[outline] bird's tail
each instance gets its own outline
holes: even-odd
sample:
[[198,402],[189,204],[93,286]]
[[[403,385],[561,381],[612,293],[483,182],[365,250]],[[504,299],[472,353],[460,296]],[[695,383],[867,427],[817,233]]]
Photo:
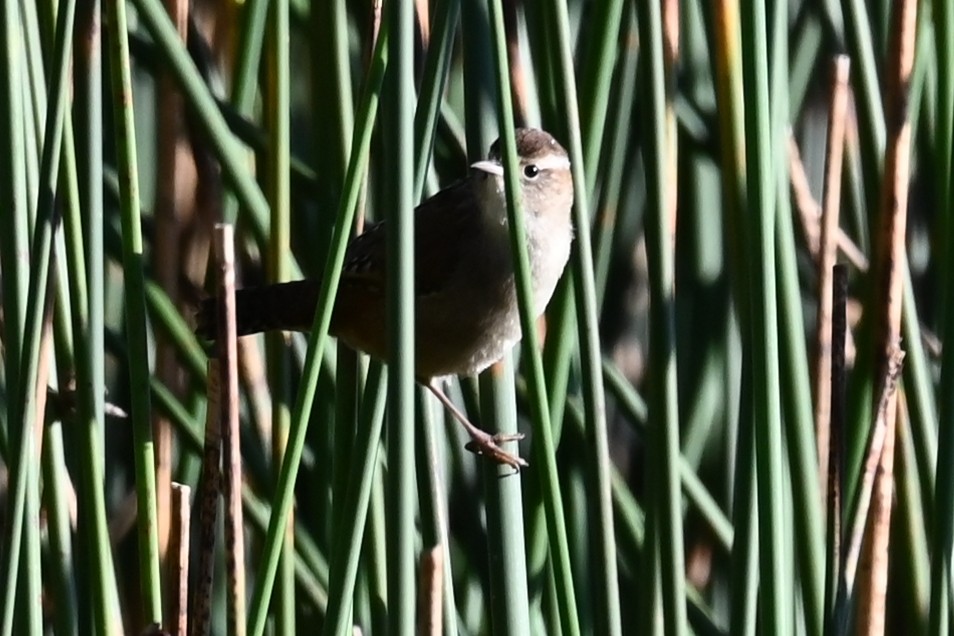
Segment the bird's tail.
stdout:
[[[242,336],[271,330],[307,331],[311,327],[317,303],[319,285],[316,281],[301,280],[297,281],[236,290],[236,317],[237,335]],[[216,298],[211,298],[203,301],[196,314],[196,334],[205,339],[214,340],[216,335]]]

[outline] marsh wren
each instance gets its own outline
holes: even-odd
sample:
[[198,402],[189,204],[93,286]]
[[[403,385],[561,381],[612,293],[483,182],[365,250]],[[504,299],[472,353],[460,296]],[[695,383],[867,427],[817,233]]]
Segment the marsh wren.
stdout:
[[[475,375],[503,357],[521,336],[499,139],[491,146],[488,159],[472,164],[468,177],[426,199],[414,212],[415,252],[415,372],[418,382],[429,389],[465,427],[472,440],[468,448],[519,470],[527,462],[501,449],[499,443],[521,439],[522,435],[491,435],[473,425],[439,388],[438,378],[454,375]],[[526,221],[527,247],[531,271],[535,317],[542,314],[567,263],[572,239],[571,209],[573,202],[573,184],[567,152],[551,135],[538,129],[523,128],[515,130],[520,189]],[[386,361],[388,352],[385,303],[387,223],[372,224],[348,246],[329,333],[354,349]],[[305,280],[237,290],[237,331],[239,336],[270,330],[309,330],[312,324],[319,291],[318,281]],[[207,301],[199,312],[197,333],[213,338],[214,304]]]

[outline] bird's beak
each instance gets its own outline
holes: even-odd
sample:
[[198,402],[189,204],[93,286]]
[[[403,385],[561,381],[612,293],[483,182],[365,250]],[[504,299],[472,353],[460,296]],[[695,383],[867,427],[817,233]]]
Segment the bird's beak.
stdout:
[[503,167],[498,161],[485,160],[472,163],[470,167],[492,175],[503,176]]

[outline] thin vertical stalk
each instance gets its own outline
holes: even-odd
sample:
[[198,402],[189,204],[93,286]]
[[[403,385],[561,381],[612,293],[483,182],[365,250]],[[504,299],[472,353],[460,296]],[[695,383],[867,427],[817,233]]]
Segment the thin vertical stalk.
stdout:
[[210,358],[208,362],[207,383],[207,404],[205,428],[202,446],[201,469],[196,505],[199,509],[198,536],[195,582],[191,590],[192,632],[193,636],[208,636],[211,632],[211,602],[215,553],[216,531],[219,503],[218,499],[221,485],[221,445],[220,412],[221,408],[220,367],[218,358]]
[[[742,83],[741,68],[739,9],[735,3],[725,0],[717,0],[713,9],[714,74],[716,81],[716,95],[718,105],[722,174],[725,226],[724,231],[729,259],[729,271],[736,280],[744,280],[746,269],[743,260],[743,247],[747,244],[743,216],[746,206],[747,188],[745,134],[744,126],[745,106]],[[748,303],[748,290],[744,284],[734,285],[735,304],[739,311],[741,324],[748,325],[745,316]],[[748,329],[743,327],[743,337],[747,339]]]
[[[18,616],[20,624],[16,629],[19,634],[28,634],[32,636],[41,636],[44,632],[41,573],[40,546],[41,539],[40,528],[39,456],[41,443],[38,437],[42,429],[35,424],[44,418],[44,408],[41,403],[45,398],[46,388],[45,369],[41,368],[38,380],[34,385],[39,393],[34,400],[33,410],[37,414],[31,418],[24,418],[24,423],[30,422],[33,426],[23,431],[23,440],[28,450],[29,460],[19,466],[21,474],[25,476],[27,485],[23,517],[25,523],[23,528],[24,566],[20,571],[19,594],[22,609]],[[40,355],[48,359],[47,351],[42,351],[49,348],[42,342]],[[41,338],[48,339],[50,331],[46,323],[42,330],[47,334]],[[41,365],[45,367],[46,363],[41,360]]]
[[[952,581],[950,566],[954,553],[954,463],[950,459],[954,454],[954,426],[947,424],[939,427],[937,445],[935,502],[934,506],[935,522],[931,571],[931,594],[929,634],[947,634],[950,628]],[[954,178],[951,174],[951,147],[954,124],[954,62],[949,58],[939,59],[954,52],[954,9],[947,3],[935,3],[940,83],[939,134],[938,145],[947,162],[946,171],[938,170],[943,195],[947,194],[948,200],[940,199],[937,203],[950,205]],[[944,300],[941,330],[946,343],[954,343],[954,250],[950,243],[954,238],[954,218],[948,218],[946,225],[947,234],[942,242],[947,244],[945,267],[941,268],[939,276],[947,293]],[[939,422],[954,422],[954,391],[941,389],[938,393]],[[941,387],[951,387],[954,380],[954,354],[950,345],[945,349],[941,364]],[[947,214],[951,216],[950,208],[946,206]]]
[[[535,463],[540,476],[549,544],[550,564],[552,568],[561,630],[565,636],[574,636],[581,633],[569,559],[569,550],[562,498],[559,488],[555,457],[555,450],[547,400],[542,362],[537,340],[529,262],[527,254],[526,224],[519,189],[516,144],[512,134],[514,119],[511,101],[502,4],[501,0],[488,0],[493,41],[492,49],[497,82],[497,109],[501,132],[505,131],[500,138],[512,249],[514,256],[515,279],[520,317],[523,361],[527,377],[534,434],[539,443],[534,443]],[[582,184],[582,179],[574,179],[575,183]]]
[[[598,307],[604,307],[615,230],[625,222],[626,216],[622,213],[624,176],[636,172],[629,141],[631,137],[633,113],[638,82],[637,26],[632,15],[628,15],[621,39],[624,43],[624,49],[620,54],[616,84],[616,96],[608,116],[606,136],[608,143],[599,143],[603,151],[601,163],[602,170],[594,170],[595,163],[586,163],[591,166],[590,175],[600,172],[602,176],[600,198],[593,226],[594,270]],[[594,139],[587,138],[587,143],[595,143]]]
[[[422,197],[430,166],[441,106],[447,83],[457,25],[460,17],[460,0],[442,0],[435,4],[430,26],[431,36],[428,44],[414,120],[415,167],[414,172],[414,196],[416,201]],[[438,460],[436,420],[429,416],[434,410],[425,411],[432,400],[424,394],[420,404],[425,454],[428,460],[422,473],[425,477],[419,480],[420,506],[423,519],[426,507],[431,510],[433,539],[441,551],[443,567],[443,633],[458,633],[447,508],[445,499],[446,488]]]
[[[155,222],[150,261],[156,281],[174,302],[181,302],[184,262],[188,249],[184,241],[190,221],[195,219],[198,205],[189,204],[188,185],[197,178],[186,128],[184,102],[169,73],[160,72],[156,80],[156,141],[154,214]],[[171,565],[167,551],[171,528],[174,439],[170,422],[162,416],[156,416],[153,421],[156,461],[157,505],[160,554],[164,567]],[[156,333],[154,374],[178,393],[184,389],[176,350],[169,338]],[[189,4],[187,0],[164,0],[165,7],[175,24],[183,45],[187,42]]]
[[[323,123],[315,130],[315,140],[321,150],[315,158],[318,170],[327,177],[329,192],[337,191],[346,172],[354,125],[354,103],[352,92],[347,6],[345,2],[321,2],[312,6],[312,26],[318,36],[313,44],[313,78],[317,101],[315,105],[317,120]],[[334,99],[324,99],[322,95],[335,95]]]
[[[756,613],[759,596],[759,542],[758,525],[759,521],[754,451],[754,432],[746,424],[751,418],[754,409],[750,390],[743,390],[735,461],[733,523],[735,534],[731,558],[730,577],[731,600],[728,633],[739,636],[756,635]],[[743,362],[743,386],[751,386],[752,380],[745,375],[750,375],[751,362],[746,358]]]
[[[0,253],[3,288],[4,330],[4,362],[6,389],[9,395],[19,395],[20,357],[25,316],[29,271],[24,262],[28,255],[26,165],[21,75],[23,66],[23,51],[21,47],[19,2],[5,2],[0,13],[3,22],[0,28],[0,73],[4,87],[0,92],[0,124],[3,128],[0,137],[0,202],[5,213],[0,216]],[[16,422],[17,399],[6,401],[8,423]],[[12,594],[14,587],[6,586],[6,594]]]
[[386,484],[387,578],[389,633],[398,636],[409,636],[414,632],[416,601],[414,542],[415,538],[414,403],[414,317],[415,301],[414,278],[414,155],[413,122],[414,8],[411,2],[394,2],[384,9],[392,30],[389,79],[391,106],[384,114],[387,122],[384,143],[390,163],[386,184],[389,204],[385,217],[388,224],[386,253],[387,261],[385,296],[388,329],[389,365],[387,438],[388,478]]
[[[86,367],[86,372],[77,374],[80,410],[84,422],[92,428],[90,435],[96,435],[100,447],[99,454],[104,455],[103,425],[105,412],[104,285],[104,257],[103,162],[102,53],[101,23],[102,9],[100,0],[81,2],[78,8],[74,63],[74,118],[77,123],[76,152],[79,181],[79,205],[84,224],[86,306],[88,311],[74,330],[74,340],[79,348],[77,352],[85,351],[85,355],[77,357],[78,364]],[[104,477],[102,471],[93,477],[101,481]],[[73,303],[79,302],[74,294]]]
[[441,635],[444,626],[443,615],[443,583],[445,579],[444,570],[444,553],[439,545],[423,549],[420,561],[419,592],[420,599],[419,608],[419,622],[418,633],[431,636]]
[[[10,444],[4,457],[15,471],[18,441],[26,429],[17,424],[21,405],[19,401],[21,374],[26,371],[20,365],[29,276],[30,270],[24,261],[28,258],[26,164],[21,78],[22,59],[18,2],[5,2],[0,10],[0,77],[4,87],[0,94],[0,204],[5,213],[0,214],[0,269],[3,285],[4,332],[4,388],[11,397],[6,400],[6,419],[10,436],[0,440]],[[10,633],[15,610],[17,573],[20,555],[19,547],[22,511],[12,507],[16,502],[12,500],[3,537],[4,548],[0,550],[0,572],[3,578],[3,595],[1,599],[3,634]]]
[[931,499],[929,494],[921,492],[915,450],[912,442],[906,401],[907,395],[903,392],[898,396],[899,402],[895,463],[896,522],[891,545],[891,568],[897,568],[889,585],[893,603],[890,624],[904,624],[920,634],[927,634],[930,603],[931,568],[929,532],[931,528],[926,526],[923,502]]
[[[927,356],[916,304],[913,284],[909,267],[905,267],[905,279],[903,290],[902,340],[905,344],[905,364],[902,370],[912,445],[914,449],[922,499],[920,508],[922,521],[927,520],[928,524],[925,529],[932,530],[937,522],[934,496],[936,492],[936,465],[938,453],[938,409],[933,372]],[[933,538],[933,531],[926,536]]]
[[883,601],[887,580],[887,528],[890,521],[890,504],[886,505],[886,499],[891,500],[891,490],[886,483],[892,480],[895,428],[894,416],[889,415],[887,408],[897,404],[897,385],[904,353],[896,345],[889,350],[889,356],[884,374],[879,381],[878,402],[859,489],[859,504],[853,515],[851,533],[846,547],[843,593],[835,602],[841,607],[852,594],[856,595],[856,622],[858,633],[873,634],[884,634],[885,605]]
[[[900,341],[903,300],[902,286],[905,278],[907,210],[910,176],[911,121],[908,108],[915,52],[917,4],[916,0],[906,0],[892,5],[892,25],[885,84],[888,144],[885,150],[884,177],[881,190],[878,244],[873,270],[876,297],[874,369],[875,379],[884,377],[892,371],[892,353]],[[897,416],[897,392],[891,391],[884,409],[886,437],[879,465],[878,481],[872,503],[871,535],[865,560],[872,568],[870,577],[859,590],[858,626],[869,634],[881,634],[884,630],[888,562],[887,555],[891,519],[895,425]]]
[[839,584],[844,574],[844,502],[843,495],[844,473],[845,386],[846,374],[847,312],[848,272],[846,264],[833,266],[831,290],[833,296],[830,329],[831,333],[830,378],[831,384],[829,405],[830,409],[827,471],[824,475],[826,486],[827,522],[827,551],[824,632],[827,636],[837,634],[836,627],[841,621],[843,609],[837,605]]
[[820,484],[826,484],[828,479],[828,467],[832,378],[832,310],[834,298],[832,291],[837,249],[836,243],[840,208],[842,164],[844,145],[845,118],[848,101],[848,78],[850,62],[846,56],[837,56],[832,65],[832,90],[830,98],[825,187],[820,240],[820,248],[817,269],[819,279],[815,365],[815,415],[818,449]]
[[590,48],[582,62],[580,101],[582,137],[584,141],[584,165],[588,167],[586,174],[588,180],[586,185],[590,197],[594,196],[598,173],[595,169],[599,162],[600,153],[605,141],[612,143],[617,139],[609,134],[619,122],[607,122],[609,114],[608,107],[611,92],[614,63],[619,55],[618,36],[623,20],[625,2],[621,0],[612,0],[598,3],[594,7],[596,14],[590,27]]
[[238,351],[236,331],[235,266],[234,231],[230,224],[217,224],[213,233],[213,243],[217,264],[216,345],[219,379],[219,407],[215,424],[221,436],[222,476],[221,489],[225,502],[224,529],[226,559],[227,619],[227,632],[233,636],[244,636],[245,624],[245,552],[243,515],[241,493],[243,479],[239,431]]
[[[236,47],[237,58],[233,70],[233,85],[230,103],[238,115],[247,115],[251,109],[256,93],[258,72],[266,29],[266,23],[270,0],[249,0],[243,4],[244,8],[241,30]],[[222,220],[233,224],[237,214],[239,200],[233,192],[229,191],[225,195],[222,214]]]
[[491,40],[490,23],[486,4],[482,2],[463,2],[461,8],[461,24],[466,25],[461,34],[463,56],[462,73],[464,84],[464,113],[466,117],[466,146],[484,151],[495,137],[502,130],[494,119],[492,106],[493,100],[497,98],[493,58],[488,44]]
[[785,636],[790,632],[791,597],[784,594],[789,585],[784,579],[785,548],[783,544],[782,481],[782,443],[779,362],[778,317],[776,302],[776,270],[774,242],[775,192],[773,138],[769,107],[766,8],[759,1],[744,6],[741,15],[743,86],[746,104],[745,115],[748,205],[748,268],[750,292],[749,321],[752,337],[750,344],[754,405],[753,420],[744,424],[754,429],[758,503],[761,603],[764,629],[771,633]]
[[191,508],[190,500],[191,488],[186,485],[173,482],[171,491],[171,521],[169,551],[172,561],[170,586],[173,591],[170,605],[171,609],[166,625],[172,636],[188,636],[188,605],[190,546]]
[[[267,262],[268,279],[270,283],[286,282],[290,277],[287,255],[291,251],[290,196],[290,63],[289,4],[287,0],[272,1],[269,16],[267,66],[268,89],[267,94],[267,127],[270,140],[268,156],[266,196],[270,205],[270,229]],[[268,382],[271,389],[272,467],[277,478],[285,452],[289,431],[291,386],[289,351],[285,345],[285,335],[280,332],[266,333],[266,349]],[[276,634],[295,635],[294,532],[294,511],[286,522],[281,559],[278,570],[277,597],[272,601],[276,618]],[[245,616],[241,617],[243,634]]]
[[353,451],[352,476],[345,493],[338,493],[344,499],[340,507],[343,514],[333,547],[328,596],[328,607],[322,634],[335,636],[345,636],[352,633],[351,610],[361,552],[375,472],[378,465],[378,452],[383,424],[385,387],[386,377],[383,367],[378,363],[373,363],[369,371]]
[[678,470],[679,448],[679,419],[676,377],[675,334],[675,274],[674,251],[676,218],[675,131],[673,110],[675,41],[668,34],[664,36],[663,11],[657,2],[638,3],[643,67],[645,110],[654,123],[647,132],[647,214],[645,227],[650,291],[650,418],[654,421],[648,445],[653,456],[649,480],[656,532],[656,545],[649,548],[658,550],[665,633],[686,634],[686,625],[681,491]]
[[[876,218],[879,207],[877,196],[880,188],[886,137],[885,105],[880,97],[879,66],[876,61],[868,7],[859,0],[841,0],[845,23],[845,38],[853,65],[852,74],[854,101],[859,114],[857,132],[853,139],[859,150],[856,161],[860,167],[860,198],[858,203],[870,224]],[[850,388],[848,412],[853,414],[846,433],[846,475],[849,479],[846,483],[846,503],[856,501],[857,481],[866,452],[866,443],[873,418],[870,404],[878,398],[873,394],[877,388],[869,374],[853,374]],[[870,368],[873,364],[874,338],[870,319],[865,319],[858,330],[858,339],[861,344],[855,368]],[[875,301],[873,286],[869,279],[864,295],[865,302],[872,305]]]
[[[714,4],[712,12],[712,37],[716,54],[712,56],[719,117],[724,216],[724,231],[730,276],[738,282],[732,289],[742,345],[741,376],[737,421],[729,421],[726,469],[729,474],[730,496],[734,534],[730,571],[730,587],[733,591],[729,612],[729,633],[743,635],[753,633],[758,595],[758,565],[757,506],[755,492],[753,427],[748,425],[753,415],[751,344],[753,337],[750,325],[751,290],[745,281],[748,275],[745,247],[749,244],[748,229],[745,219],[748,193],[747,157],[745,126],[746,101],[743,94],[742,57],[738,3],[720,0]],[[733,439],[731,427],[737,434]]]
[[[817,473],[818,459],[813,433],[809,364],[801,308],[801,298],[789,189],[786,154],[784,150],[775,154],[776,209],[774,232],[778,303],[780,362],[780,383],[787,466],[782,467],[791,477],[784,493],[785,511],[791,510],[791,523],[783,526],[786,530],[785,542],[795,544],[794,553],[783,551],[785,570],[775,574],[783,586],[783,598],[793,597],[795,580],[794,559],[798,560],[798,582],[804,603],[805,629],[812,636],[820,636],[823,624],[824,567],[821,556],[824,552],[822,511]],[[784,149],[790,134],[789,97],[789,57],[787,8],[778,0],[773,5],[770,35],[772,136],[772,148]]]
[[44,508],[49,520],[50,549],[49,558],[52,574],[52,594],[57,610],[53,618],[55,633],[70,636],[78,633],[76,590],[74,575],[74,557],[71,541],[68,498],[69,489],[61,422],[49,424],[43,446]]
[[[5,288],[14,292],[10,322],[16,323],[6,330],[13,346],[6,356],[16,359],[16,366],[8,366],[15,391],[9,402],[10,462],[10,492],[7,529],[4,533],[4,546],[0,567],[6,592],[0,616],[0,634],[11,634],[16,614],[24,621],[18,627],[36,635],[42,630],[38,572],[39,536],[36,530],[38,513],[37,422],[38,415],[37,388],[41,375],[41,342],[48,295],[48,279],[55,227],[58,223],[54,208],[60,163],[63,127],[68,101],[67,77],[76,2],[66,2],[57,17],[50,85],[50,99],[47,106],[40,174],[39,196],[30,250],[11,254],[29,260],[29,266],[24,270],[23,263],[4,262],[12,269],[4,268]],[[27,197],[22,183],[23,163],[19,167],[11,166],[11,212],[24,221],[28,218],[26,206],[18,205],[17,196]],[[17,10],[7,10],[2,14],[10,21],[4,29],[12,64],[20,64],[22,50],[13,50],[17,41],[10,29],[19,27]],[[24,83],[10,88],[16,95],[7,96],[7,115],[11,118],[18,112],[23,113],[19,99],[23,97]],[[16,233],[9,240],[14,249],[24,247],[20,233],[25,237],[28,230],[12,220],[9,229]],[[17,612],[13,594],[21,575],[20,599],[26,611]],[[11,131],[13,150],[24,152],[23,137]],[[21,333],[17,299],[26,301]],[[21,572],[20,563],[23,548],[26,553],[26,567]],[[11,121],[10,126],[23,127],[26,121]],[[23,288],[28,272],[29,286]],[[15,272],[23,272],[17,279]]]
[[[520,634],[530,633],[529,605],[526,562],[526,547],[524,539],[521,483],[519,479],[502,479],[513,471],[508,467],[483,462],[484,486],[487,505],[487,534],[490,571],[490,608],[493,633]],[[481,414],[489,421],[495,422],[498,431],[504,434],[516,433],[517,427],[512,362],[506,357],[481,376]]]
[[[337,347],[337,355],[335,412],[333,425],[328,431],[329,442],[333,447],[331,462],[331,504],[328,516],[331,545],[339,545],[344,512],[343,505],[351,476],[352,455],[356,441],[354,435],[357,424],[360,387],[364,378],[360,353],[347,347]],[[316,16],[318,29],[329,29],[328,41],[315,49],[315,89],[320,90],[336,90],[348,107],[353,109],[351,82],[348,67],[348,49],[343,45],[347,40],[347,15],[344,5],[325,8],[323,2]],[[326,113],[330,109],[330,119],[333,123],[328,130],[315,130],[318,142],[327,137],[330,151],[317,157],[318,166],[327,165],[333,191],[339,190],[347,169],[354,126],[352,114],[338,104],[320,108],[319,117],[329,118]],[[362,233],[366,223],[367,180],[362,181],[353,233]],[[380,7],[375,7],[372,11],[368,57],[364,62],[367,70],[370,66],[379,30]],[[339,138],[346,127],[349,137],[346,141]],[[368,165],[361,167],[362,174],[367,173]]]
[[125,0],[113,0],[107,3],[107,14],[113,30],[110,40],[109,54],[113,100],[116,107],[115,130],[120,181],[120,210],[123,244],[123,259],[128,356],[130,379],[131,411],[135,451],[136,487],[138,506],[137,525],[142,597],[146,622],[162,623],[162,609],[159,573],[154,446],[152,434],[149,382],[150,375],[146,323],[145,280],[137,161]]
[[[606,623],[596,625],[607,634],[621,634],[619,588],[610,479],[610,465],[604,389],[602,379],[599,331],[590,229],[591,212],[581,136],[579,108],[570,37],[568,9],[564,2],[552,1],[544,9],[549,15],[556,52],[555,61],[559,104],[566,117],[566,129],[569,136],[568,149],[575,188],[575,202],[573,208],[573,223],[576,233],[571,256],[580,337],[581,377],[587,427],[586,436],[587,470],[595,485],[596,553],[596,567],[600,577],[597,586],[597,616]],[[676,494],[680,490],[676,476]]]
[[[120,623],[114,612],[118,600],[107,520],[104,488],[103,411],[96,410],[105,407],[104,398],[103,349],[94,350],[95,343],[102,340],[91,335],[95,319],[103,319],[103,306],[93,307],[94,298],[102,298],[102,277],[93,282],[86,264],[104,260],[102,250],[92,250],[103,241],[101,236],[84,251],[84,231],[80,206],[84,206],[90,218],[88,226],[102,222],[101,198],[97,214],[94,202],[95,190],[88,181],[90,173],[96,173],[96,169],[88,163],[95,159],[83,154],[95,146],[101,150],[101,137],[98,143],[86,139],[90,145],[72,153],[78,158],[83,157],[86,162],[78,162],[86,181],[81,189],[74,174],[66,174],[68,190],[79,189],[79,197],[74,197],[68,193],[64,219],[65,245],[76,378],[78,431],[80,442],[79,474],[76,480],[77,496],[77,534],[80,548],[77,552],[77,580],[90,581],[89,585],[77,585],[79,624],[91,621],[106,633],[117,633]],[[66,119],[64,144],[68,148],[73,146],[72,124]],[[99,386],[99,399],[95,394]]]
[[270,0],[249,0],[244,3],[245,11],[242,23],[242,32],[236,50],[238,56],[234,71],[234,80],[231,103],[239,114],[244,115],[251,109],[255,96],[256,82],[265,36],[267,18]]
[[430,407],[433,400],[427,400],[428,395],[421,389],[419,406],[421,414],[420,425],[424,448],[424,465],[419,468],[419,485],[421,516],[423,521],[422,537],[425,545],[436,545],[441,550],[443,566],[443,633],[455,634],[460,632],[457,620],[457,611],[455,600],[446,496],[448,491],[445,473],[440,464],[441,454],[439,444],[439,437],[437,432],[438,420],[435,416],[435,409]]
[[[954,6],[949,2],[931,2],[936,51],[937,83],[937,122],[933,137],[936,166],[935,172],[937,183],[937,208],[940,212],[938,228],[943,236],[950,236],[954,222],[954,214],[951,207],[954,194]],[[947,283],[942,275],[940,297],[942,304],[940,314],[942,321],[947,321],[947,315],[954,311],[950,303]],[[950,263],[952,258],[948,253],[954,248],[946,241],[937,241],[939,263]]]
[[379,36],[365,88],[356,117],[355,137],[343,194],[338,211],[335,233],[327,258],[314,320],[311,330],[302,370],[301,383],[292,414],[287,450],[279,475],[263,552],[261,568],[249,609],[249,624],[248,633],[252,636],[261,636],[265,627],[270,597],[276,574],[281,542],[294,495],[294,486],[303,451],[322,358],[335,297],[343,265],[345,252],[361,188],[362,166],[366,165],[372,131],[378,104],[381,84],[387,64],[388,28],[386,22]]
[[[855,62],[856,72],[852,74],[855,99],[860,115],[860,126],[863,132],[858,138],[862,146],[862,155],[868,159],[864,177],[867,192],[877,191],[877,184],[881,171],[883,152],[885,145],[884,107],[880,97],[880,86],[877,74],[878,66],[875,60],[874,46],[868,10],[862,0],[841,0],[842,10],[845,20],[845,38],[848,45],[848,54]],[[869,200],[867,205],[874,207],[875,200]]]
[[415,171],[415,198],[421,198],[430,163],[441,101],[447,81],[448,69],[450,65],[455,29],[460,13],[460,0],[440,0],[435,7],[431,41],[427,51],[420,91],[414,123],[416,156]]
[[[48,522],[48,567],[47,582],[51,601],[58,609],[52,619],[53,628],[58,635],[74,636],[78,633],[79,615],[77,600],[77,560],[74,551],[70,507],[70,500],[73,493],[66,464],[67,448],[64,442],[63,422],[48,404],[41,452],[44,512]],[[53,332],[57,372],[56,385],[61,390],[70,384],[69,371],[75,367],[73,342],[69,328],[71,317],[71,305],[67,287],[63,282],[69,280],[64,260],[65,242],[63,234],[58,233],[54,247],[55,254],[53,278],[57,282],[52,300],[54,316]],[[75,208],[78,204],[75,163],[70,121],[68,117],[64,121],[64,146],[61,163],[61,187],[64,192],[63,205]]]
[[[886,136],[885,106],[879,98],[879,85],[871,40],[869,21],[865,7],[857,0],[842,0],[846,19],[846,32],[850,56],[853,61],[853,90],[859,95],[856,99],[860,115],[859,130],[854,143],[861,145],[860,152],[865,201],[860,201],[870,210],[878,210],[878,202],[874,198],[879,191]],[[871,404],[876,401],[874,381],[870,374],[855,374],[847,412],[853,413],[849,426],[846,451],[846,473],[849,477],[845,491],[846,500],[854,510],[857,506],[857,475],[861,474],[872,417]],[[906,292],[907,286],[902,286],[903,303],[902,309],[906,347],[915,353],[920,353],[920,337],[913,337],[918,331],[918,313],[913,293]],[[871,366],[876,348],[869,319],[866,313],[858,330],[860,346],[854,368],[867,368]],[[916,400],[911,401],[922,415],[930,412],[922,407],[929,391],[924,382],[913,382],[918,377],[925,378],[923,365],[914,366],[919,358],[910,359],[906,358],[904,372],[915,389]],[[934,455],[931,426],[914,428],[914,441],[921,465],[930,464]],[[905,272],[905,278],[910,280],[909,264],[905,258],[899,265]],[[873,290],[868,290],[864,301],[874,307]],[[907,100],[905,110],[909,110],[912,104]],[[924,477],[929,483],[933,477],[929,474]],[[849,189],[850,194],[855,195],[855,189]],[[868,217],[873,219],[877,216],[872,213]]]

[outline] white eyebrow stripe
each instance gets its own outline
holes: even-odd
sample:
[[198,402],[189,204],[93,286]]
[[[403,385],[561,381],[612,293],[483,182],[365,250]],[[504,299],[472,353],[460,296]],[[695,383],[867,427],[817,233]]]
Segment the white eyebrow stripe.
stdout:
[[471,164],[471,168],[477,169],[492,175],[501,176],[503,175],[503,167],[499,162],[490,160],[481,160],[483,161],[478,161]]
[[542,170],[551,169],[570,169],[570,162],[568,158],[564,156],[554,155],[547,155],[532,163]]

